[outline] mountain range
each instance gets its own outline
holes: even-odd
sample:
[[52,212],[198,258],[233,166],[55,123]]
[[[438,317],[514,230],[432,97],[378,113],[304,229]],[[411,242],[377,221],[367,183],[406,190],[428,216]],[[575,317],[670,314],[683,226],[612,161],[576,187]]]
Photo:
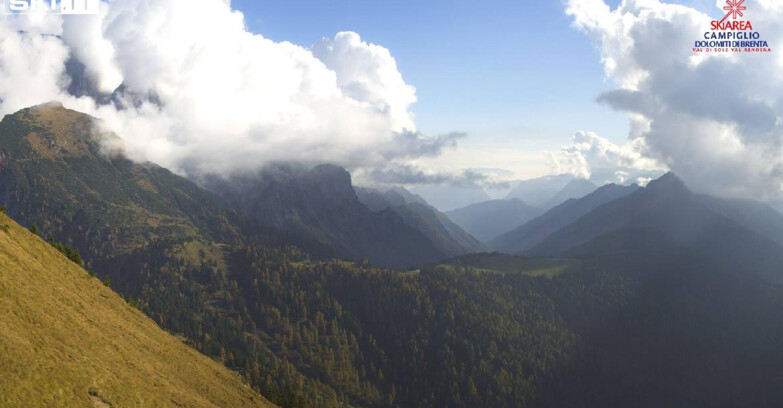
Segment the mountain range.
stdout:
[[495,250],[512,254],[520,253],[531,248],[550,235],[576,221],[596,208],[621,198],[636,191],[639,187],[635,185],[631,186],[620,186],[613,184],[609,184],[580,199],[572,199],[565,202],[517,228],[495,238],[488,242],[488,246]]
[[[329,260],[339,254],[317,231],[264,224],[263,219],[288,220],[285,207],[261,207],[285,210],[251,218],[233,207],[239,204],[151,163],[133,163],[104,135],[96,133],[92,117],[49,103],[6,116],[0,124],[0,195],[11,217],[52,240],[79,251],[86,267],[166,330],[179,335],[199,351],[242,373],[249,383],[272,402],[285,407],[408,406],[455,403],[453,392],[436,395],[431,390],[451,386],[451,378],[434,379],[421,370],[412,384],[406,379],[423,364],[441,364],[435,352],[414,360],[394,358],[437,344],[448,328],[437,323],[444,312],[439,307],[437,315],[401,313],[396,340],[391,340],[375,315],[366,315],[368,300],[357,297],[381,289],[379,311],[388,308],[413,311],[418,303],[439,304],[444,282],[412,286],[398,272],[375,269],[366,261]],[[282,172],[283,183],[272,177],[272,195],[258,198],[292,205],[289,212],[323,218],[329,234],[355,221],[386,228],[383,239],[396,240],[390,233],[402,231],[417,240],[400,245],[416,245],[400,257],[434,261],[446,255],[390,208],[375,213],[359,201],[345,171],[333,166]],[[478,403],[506,392],[491,383],[491,372],[480,372],[477,360],[466,366],[484,389],[472,399]],[[412,304],[383,296],[386,290],[376,284],[395,285]],[[425,207],[442,228],[457,228],[441,215]],[[306,199],[325,202],[322,208],[311,208]],[[481,331],[476,322],[465,328],[466,332]],[[458,305],[463,309],[477,307],[473,301]],[[371,224],[390,219],[390,224]],[[523,364],[509,359],[508,364]]]
[[524,224],[541,213],[539,209],[535,208],[516,198],[501,200],[492,200],[470,205],[466,207],[450,211],[446,214],[453,222],[478,239],[486,242],[519,226]]
[[[307,236],[332,249],[341,258],[359,260],[365,257],[378,266],[402,268],[485,249],[482,244],[453,224],[444,216],[421,199],[401,190],[393,191],[378,199],[369,198],[366,190],[354,189],[349,172],[337,166],[321,165],[311,169],[295,165],[268,166],[257,173],[217,177],[206,177],[203,183],[204,187],[214,193],[230,207],[262,224],[303,236]],[[360,196],[370,201],[363,203]]]
[[[783,215],[761,203],[743,200],[725,199],[693,193],[671,172],[649,183],[648,187],[607,185],[580,199],[571,199],[523,225],[488,242],[491,248],[506,253],[556,257],[569,256],[571,250],[584,254],[591,251],[601,251],[594,244],[608,236],[618,236],[630,232],[654,231],[681,248],[711,254],[716,260],[725,256],[728,264],[736,264],[737,268],[749,270],[751,266],[741,264],[750,256],[758,265],[756,273],[767,275],[775,270],[775,264],[782,260],[772,255],[783,249]],[[782,277],[768,275],[771,281],[775,282]],[[590,247],[590,251],[585,250],[582,246]]]
[[[449,211],[446,213],[452,221],[483,242],[488,242],[521,226],[542,213],[568,200],[583,197],[595,191],[598,187],[589,181],[568,175],[559,175],[524,181],[520,182],[518,186],[509,193],[507,198],[503,200],[490,200],[469,205],[465,207]],[[530,205],[519,197],[524,198],[538,204],[538,206]]]
[[[192,390],[217,406],[243,406],[231,399],[254,395],[201,357],[153,326],[153,322],[195,349],[240,374],[254,390],[281,407],[538,407],[777,406],[783,395],[781,344],[783,216],[761,203],[697,195],[671,173],[643,187],[607,185],[579,198],[573,197],[526,222],[518,220],[520,203],[506,221],[513,229],[488,242],[490,247],[508,254],[470,254],[484,249],[480,242],[422,199],[404,189],[378,190],[355,187],[348,172],[336,166],[271,165],[261,171],[187,179],[151,163],[136,163],[126,158],[113,137],[96,133],[93,118],[52,103],[7,115],[0,123],[0,198],[11,218],[45,238],[41,239],[4,219],[0,229],[0,307],[5,307],[0,357],[18,370],[40,370],[41,376],[16,377],[9,387],[10,405],[48,389],[58,372],[26,346],[28,339],[47,339],[51,350],[62,350],[68,361],[54,360],[74,380],[76,401],[144,407],[148,382],[162,390],[155,398],[201,407]],[[138,380],[140,393],[131,394],[100,378]],[[543,207],[574,180],[554,177],[560,187],[538,196]],[[220,378],[206,389],[201,381],[205,372]],[[55,250],[60,249],[98,278],[92,277]],[[150,318],[146,319],[108,290],[112,289]],[[63,308],[63,323],[45,312]],[[100,367],[101,378],[89,375],[91,367]],[[80,361],[89,365],[83,372],[73,371]],[[123,361],[124,349],[139,352]],[[168,365],[151,375],[149,366]],[[499,230],[502,222],[486,217]]]
[[507,194],[506,198],[518,198],[535,207],[547,210],[562,203],[571,198],[580,198],[592,192],[600,186],[608,184],[631,185],[635,183],[644,184],[648,181],[661,177],[666,172],[655,170],[642,170],[619,167],[612,168],[593,168],[588,179],[583,178],[568,174],[552,175],[521,181]]
[[559,193],[570,183],[576,178],[568,173],[560,175],[546,176],[519,182],[506,196],[506,199],[517,198],[534,207],[545,209],[550,202]]
[[420,232],[431,242],[435,243],[440,251],[449,258],[471,253],[486,251],[487,247],[465,230],[456,224],[446,215],[431,206],[419,196],[413,194],[402,188],[390,189],[384,192],[366,188],[356,188],[358,199],[374,211],[379,212],[390,210],[400,216],[406,224]]
[[556,206],[570,199],[581,198],[591,193],[599,187],[587,180],[579,178],[575,178],[567,184],[544,205],[544,208],[548,209]]
[[[4,119],[0,139],[9,157],[30,158],[23,161],[17,160],[5,166],[0,156],[0,200],[12,205],[12,210],[22,223],[36,224],[47,230],[68,230],[73,217],[95,212],[100,206],[99,216],[105,218],[89,220],[106,225],[111,221],[120,221],[113,232],[100,232],[108,235],[124,234],[121,239],[108,240],[94,228],[68,236],[79,245],[124,245],[129,250],[167,234],[199,240],[206,234],[208,239],[233,240],[248,233],[248,228],[257,230],[252,235],[264,229],[280,231],[283,235],[267,233],[261,235],[297,244],[317,256],[337,256],[348,259],[367,258],[379,266],[402,267],[429,262],[483,249],[481,244],[426,204],[404,213],[389,208],[375,213],[358,200],[347,171],[335,166],[323,165],[310,169],[295,165],[271,166],[256,174],[203,178],[200,182],[207,190],[154,164],[136,165],[117,152],[111,151],[111,143],[96,139],[91,132],[91,118],[55,105],[47,105],[21,111]],[[55,219],[48,217],[55,203],[62,206]],[[75,174],[67,180],[56,180],[63,174]],[[221,217],[231,218],[230,227],[221,221]],[[243,218],[254,219],[255,223],[246,223]]]
[[[586,252],[577,248],[586,244],[590,252],[603,251],[590,243],[607,236],[615,236],[633,231],[652,231],[663,236],[682,250],[688,250],[698,253],[709,254],[714,261],[733,266],[747,274],[754,274],[776,284],[783,283],[783,277],[776,268],[783,263],[783,246],[773,238],[780,238],[781,230],[767,226],[782,225],[783,215],[762,205],[750,206],[731,202],[725,203],[713,197],[705,197],[693,193],[671,172],[646,186],[620,199],[598,207],[573,223],[552,234],[525,253],[552,256],[561,256],[573,250]],[[746,211],[715,211],[727,208],[741,208]]]

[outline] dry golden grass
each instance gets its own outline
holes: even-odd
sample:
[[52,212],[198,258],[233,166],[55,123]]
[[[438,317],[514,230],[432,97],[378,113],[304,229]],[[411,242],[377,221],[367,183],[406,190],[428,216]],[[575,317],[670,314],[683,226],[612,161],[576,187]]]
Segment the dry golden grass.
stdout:
[[109,406],[115,408],[146,407],[269,407],[274,406],[243,383],[238,375],[187,346],[173,336],[163,331],[150,319],[130,306],[116,294],[61,255],[46,243],[0,213],[0,408],[62,407],[67,408]]
[[80,156],[89,153],[89,143],[92,138],[93,126],[89,117],[78,112],[65,109],[58,103],[50,103],[36,106],[30,109],[31,121],[43,127],[46,131],[42,134],[34,132],[27,135],[27,139],[31,146],[43,157],[48,158],[70,156]]

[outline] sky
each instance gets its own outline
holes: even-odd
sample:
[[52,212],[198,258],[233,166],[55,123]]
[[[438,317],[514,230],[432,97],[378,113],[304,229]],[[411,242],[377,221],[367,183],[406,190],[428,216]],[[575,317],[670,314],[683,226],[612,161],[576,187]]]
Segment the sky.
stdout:
[[450,154],[443,166],[455,165],[481,168],[494,167],[513,167],[521,178],[530,178],[551,172],[542,150],[556,150],[570,142],[574,133],[586,127],[618,143],[627,140],[627,120],[625,116],[595,102],[596,95],[611,88],[605,78],[599,52],[592,40],[571,27],[571,20],[565,13],[563,4],[558,1],[357,1],[269,1],[233,0],[232,5],[244,13],[250,30],[277,41],[285,40],[307,46],[341,31],[356,31],[368,42],[382,45],[391,51],[406,82],[416,87],[418,101],[412,107],[419,129],[426,134],[440,134],[455,131],[465,132],[468,136],[459,142],[461,154]]
[[[154,162],[192,179],[257,171],[274,162],[331,163],[345,167],[361,185],[445,186],[498,189],[520,180],[550,174],[570,174],[599,184],[644,182],[638,175],[673,170],[694,190],[724,196],[783,202],[783,56],[775,47],[783,42],[783,3],[778,0],[748,0],[745,16],[770,52],[694,52],[695,42],[710,34],[710,20],[721,18],[725,0],[674,0],[448,1],[394,1],[104,0],[97,16],[0,15],[0,114],[9,114],[28,106],[54,101],[99,118],[96,131],[118,134],[123,151],[134,160]],[[76,92],[70,85],[76,80],[84,88]],[[65,68],[82,65],[83,74]]]

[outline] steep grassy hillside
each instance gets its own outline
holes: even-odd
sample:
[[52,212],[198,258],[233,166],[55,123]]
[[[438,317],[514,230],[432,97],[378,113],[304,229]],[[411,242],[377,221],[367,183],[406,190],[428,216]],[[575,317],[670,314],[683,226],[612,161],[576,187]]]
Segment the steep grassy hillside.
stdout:
[[68,260],[48,244],[0,213],[0,406],[5,407],[212,407],[269,407],[273,406],[243,383],[239,376],[194,350],[156,326],[154,322],[132,307],[98,280]]
[[234,283],[224,261],[225,257],[239,248],[243,242],[265,245],[293,244],[313,254],[319,254],[319,244],[308,245],[288,234],[263,227],[220,205],[210,194],[191,182],[151,163],[134,163],[110,147],[111,136],[96,133],[95,119],[53,103],[27,108],[0,121],[0,205],[8,205],[8,216],[25,226],[37,226],[42,236],[53,239],[79,251],[87,269],[109,284],[113,290],[138,303],[139,308],[167,331],[181,335],[200,351],[245,374],[251,371],[257,376],[248,379],[254,387],[279,405],[326,406],[325,400],[335,401],[337,393],[304,376],[289,362],[278,357],[258,338],[241,330],[246,314],[240,299],[235,303],[230,291]]

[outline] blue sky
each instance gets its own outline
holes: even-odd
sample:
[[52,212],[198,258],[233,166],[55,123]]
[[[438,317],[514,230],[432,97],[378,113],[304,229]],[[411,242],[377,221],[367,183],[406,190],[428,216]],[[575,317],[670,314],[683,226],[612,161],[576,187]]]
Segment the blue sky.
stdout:
[[[418,102],[412,107],[419,130],[430,136],[460,130],[470,136],[460,141],[460,149],[426,164],[430,168],[444,170],[472,168],[502,168],[510,170],[520,178],[537,177],[554,171],[543,152],[555,151],[568,144],[578,130],[592,131],[620,146],[628,140],[628,117],[595,101],[598,95],[617,86],[605,77],[598,48],[585,34],[574,29],[560,0],[414,1],[307,0],[279,1],[233,0],[232,7],[244,12],[249,30],[276,41],[288,41],[307,47],[340,31],[355,31],[366,41],[384,46],[391,51],[406,82],[417,87]],[[675,2],[717,15],[716,0],[681,0]],[[614,9],[621,0],[607,0]]]
[[467,131],[470,137],[460,143],[465,146],[513,147],[530,150],[555,149],[569,142],[573,134],[580,129],[590,130],[616,142],[623,142],[627,136],[626,116],[594,102],[598,93],[613,88],[605,80],[598,50],[587,37],[573,29],[560,1],[383,1],[334,0],[294,1],[271,1],[235,0],[231,6],[242,11],[251,30],[275,41],[284,40],[306,46],[345,30],[356,31],[366,41],[387,47],[395,58],[406,82],[417,87],[418,102],[412,107],[420,130],[430,135],[454,131]]

